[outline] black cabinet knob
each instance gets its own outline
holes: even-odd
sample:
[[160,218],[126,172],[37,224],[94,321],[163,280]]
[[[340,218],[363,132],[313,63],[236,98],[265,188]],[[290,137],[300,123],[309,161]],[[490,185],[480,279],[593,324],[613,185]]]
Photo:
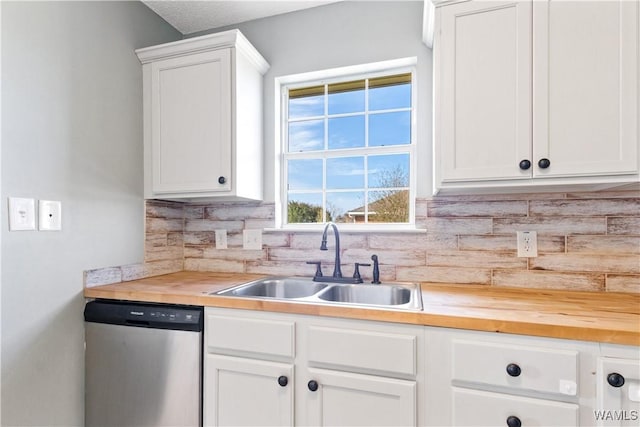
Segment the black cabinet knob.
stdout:
[[506,370],[508,374],[509,375],[513,377],[518,377],[521,373],[521,369],[517,364],[511,363],[507,365]]
[[308,383],[308,389],[313,392],[317,391],[318,389],[318,383],[314,380],[310,380]]
[[218,179],[219,184],[225,184],[226,182],[226,178],[224,176],[220,176]]
[[531,163],[530,161],[525,159],[525,160],[520,161],[519,166],[519,168],[523,170],[527,170],[531,167]]
[[545,158],[543,158],[539,160],[538,165],[541,169],[545,169],[549,167],[550,165],[550,160]]
[[616,387],[617,388],[621,387],[625,384],[625,380],[624,376],[618,373],[610,373],[607,377],[607,381],[612,387]]
[[278,384],[283,387],[287,386],[288,382],[288,378],[285,376],[282,376],[278,377]]
[[506,421],[508,427],[521,427],[522,424],[520,419],[518,417],[514,416],[509,416]]

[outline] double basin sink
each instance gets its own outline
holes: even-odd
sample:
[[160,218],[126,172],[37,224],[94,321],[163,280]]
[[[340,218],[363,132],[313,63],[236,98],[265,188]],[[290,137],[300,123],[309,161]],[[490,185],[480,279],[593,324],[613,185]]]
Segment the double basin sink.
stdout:
[[270,300],[280,300],[356,306],[364,306],[418,311],[422,311],[422,300],[419,284],[360,284],[324,283],[314,282],[311,278],[293,277],[269,277],[219,291],[213,294],[231,297],[252,298]]

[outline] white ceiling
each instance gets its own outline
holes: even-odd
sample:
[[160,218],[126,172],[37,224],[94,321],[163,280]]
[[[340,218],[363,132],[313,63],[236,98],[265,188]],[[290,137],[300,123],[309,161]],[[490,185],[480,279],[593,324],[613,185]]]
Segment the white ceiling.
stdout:
[[170,24],[183,34],[189,34],[200,31],[232,25],[251,20],[318,6],[342,0],[324,0],[320,1],[312,0],[286,1],[250,0],[140,0]]

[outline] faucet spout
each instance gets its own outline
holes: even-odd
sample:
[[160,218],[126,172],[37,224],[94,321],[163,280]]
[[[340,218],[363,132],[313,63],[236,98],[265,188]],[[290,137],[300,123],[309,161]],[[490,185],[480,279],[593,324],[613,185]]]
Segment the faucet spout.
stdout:
[[325,226],[322,237],[322,240],[320,250],[328,250],[327,245],[327,232],[330,225],[333,229],[335,241],[335,260],[334,269],[332,277],[335,278],[342,278],[340,255],[340,243],[339,232],[337,226],[332,222],[328,222]]

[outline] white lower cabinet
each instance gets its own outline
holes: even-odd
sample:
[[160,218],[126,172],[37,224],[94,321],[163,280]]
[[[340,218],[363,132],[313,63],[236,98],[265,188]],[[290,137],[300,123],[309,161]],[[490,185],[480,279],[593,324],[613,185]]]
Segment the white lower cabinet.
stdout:
[[595,425],[594,411],[596,399],[596,362],[599,345],[595,343],[461,330],[427,327],[425,336],[426,346],[426,400],[425,415],[427,425],[524,427],[529,426],[564,426]]
[[204,384],[204,426],[289,426],[294,425],[325,426],[409,426],[422,425],[419,402],[423,401],[424,353],[424,328],[420,326],[230,309],[206,308]]
[[600,426],[640,426],[640,347],[633,348],[617,346],[604,346],[598,361],[597,372],[597,403],[594,415]]
[[309,369],[308,374],[311,379],[307,384],[307,390],[305,400],[307,417],[305,425],[322,426],[417,426],[417,381],[411,381],[336,371],[317,369]]
[[205,383],[207,399],[205,405],[207,425],[280,426],[293,426],[293,388],[289,383],[293,384],[294,376],[293,364],[289,364],[235,357],[207,354],[205,359],[206,367],[206,374]]
[[204,405],[204,426],[502,426],[513,427],[546,426],[640,426],[640,347],[412,325],[235,309],[205,308]]

